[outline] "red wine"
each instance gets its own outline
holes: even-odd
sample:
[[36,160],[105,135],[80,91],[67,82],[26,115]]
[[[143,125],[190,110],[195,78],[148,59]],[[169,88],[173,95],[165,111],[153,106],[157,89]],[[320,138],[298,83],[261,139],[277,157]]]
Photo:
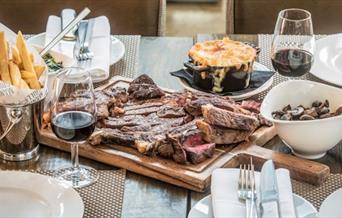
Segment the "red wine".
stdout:
[[277,51],[273,56],[272,59],[272,64],[275,70],[279,72],[281,75],[289,77],[297,77],[301,76],[310,71],[313,61],[313,55],[309,52],[304,50],[298,49],[285,49]]
[[86,140],[93,132],[95,128],[95,120],[92,114],[86,112],[78,111],[67,111],[56,115],[52,120],[52,129],[56,136],[64,140],[73,142],[82,141]]

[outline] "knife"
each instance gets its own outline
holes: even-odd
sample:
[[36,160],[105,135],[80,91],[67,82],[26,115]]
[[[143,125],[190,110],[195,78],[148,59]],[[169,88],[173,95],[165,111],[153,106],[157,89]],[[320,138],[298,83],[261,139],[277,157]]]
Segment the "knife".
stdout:
[[[260,186],[260,207],[261,217],[264,217],[264,215],[268,217],[273,216],[277,214],[279,218],[281,216],[279,202],[279,193],[278,189],[277,180],[274,164],[272,160],[268,160],[263,166],[261,171]],[[275,213],[273,212],[276,211]]]
[[[72,9],[63,9],[61,13],[61,24],[62,30],[65,29],[65,28],[69,23],[75,19],[76,15],[76,11]],[[76,38],[75,32],[77,31],[77,24],[74,28],[63,37],[64,40],[71,41],[75,40]]]

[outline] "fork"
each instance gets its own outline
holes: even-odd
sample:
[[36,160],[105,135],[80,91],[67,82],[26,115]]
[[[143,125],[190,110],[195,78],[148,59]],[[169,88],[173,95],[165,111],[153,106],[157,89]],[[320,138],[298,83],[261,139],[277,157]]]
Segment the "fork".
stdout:
[[240,165],[240,170],[238,184],[238,195],[239,199],[245,201],[246,205],[246,212],[247,218],[259,218],[256,205],[257,194],[256,192],[255,183],[254,166],[251,158],[251,163],[246,166],[246,164]]
[[87,24],[87,28],[84,41],[80,51],[80,54],[81,60],[88,60],[93,58],[94,56],[93,52],[89,49],[90,43],[92,36],[93,29],[94,25],[94,19],[89,19]]

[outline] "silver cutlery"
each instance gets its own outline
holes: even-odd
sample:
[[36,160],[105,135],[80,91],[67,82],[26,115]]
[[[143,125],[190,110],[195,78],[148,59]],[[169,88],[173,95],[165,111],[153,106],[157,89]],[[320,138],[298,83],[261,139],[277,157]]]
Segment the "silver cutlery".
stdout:
[[[76,15],[76,11],[72,9],[63,9],[61,13],[61,30],[62,30],[67,27],[68,24],[74,19],[75,19]],[[77,25],[69,31],[63,38],[63,40],[72,41],[76,39],[76,34],[75,34],[77,30]]]
[[85,27],[85,31],[84,33],[83,25],[79,27],[82,28],[79,33],[78,36],[80,38],[78,41],[80,47],[76,56],[79,61],[91,60],[94,56],[93,52],[89,49],[91,41],[94,24],[94,19],[89,19],[86,24]]
[[263,217],[265,210],[276,210],[279,218],[281,216],[279,202],[279,194],[276,174],[273,162],[274,161],[270,160],[263,165],[261,173],[260,184],[260,207],[261,217]]
[[246,164],[240,165],[240,170],[238,184],[238,195],[239,199],[245,201],[246,205],[246,217],[249,218],[257,218],[259,217],[256,204],[257,196],[255,184],[254,166],[251,158],[251,163],[247,165]]
[[88,8],[84,8],[77,17],[73,20],[51,41],[40,53],[41,56],[43,56],[60,41],[67,33],[71,30],[82,20],[90,13],[90,9]]

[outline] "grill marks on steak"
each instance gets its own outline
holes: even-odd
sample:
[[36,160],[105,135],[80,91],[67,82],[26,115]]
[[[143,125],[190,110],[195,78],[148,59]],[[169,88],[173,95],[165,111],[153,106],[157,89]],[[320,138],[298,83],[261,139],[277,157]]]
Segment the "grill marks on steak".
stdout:
[[210,124],[227,128],[235,129],[240,130],[254,131],[260,124],[259,121],[255,117],[233,112],[215,107],[211,105],[205,105],[207,106],[202,106],[202,111],[204,119],[204,121]]

